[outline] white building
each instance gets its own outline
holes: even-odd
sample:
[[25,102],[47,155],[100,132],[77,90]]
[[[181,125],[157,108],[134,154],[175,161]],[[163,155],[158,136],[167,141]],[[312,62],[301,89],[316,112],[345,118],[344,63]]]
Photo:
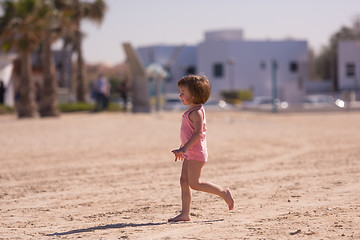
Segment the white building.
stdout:
[[341,41],[338,46],[338,82],[340,91],[358,91],[360,83],[359,84],[360,70],[360,41]]
[[213,92],[217,94],[224,90],[252,90],[255,96],[271,96],[273,89],[272,79],[273,73],[273,63],[277,64],[276,78],[278,98],[291,102],[300,101],[305,93],[304,88],[304,81],[308,80],[308,73],[307,69],[308,57],[307,41],[295,41],[291,40],[279,41],[247,41],[242,39],[242,31],[238,30],[233,31],[218,31],[206,33],[205,39],[198,47],[198,72],[203,72],[212,80]]
[[181,46],[162,46],[144,47],[138,48],[139,55],[143,61],[145,66],[151,63],[156,62],[161,64],[171,72],[171,77],[166,85],[166,93],[178,92],[177,81],[182,77],[190,73],[204,74],[211,80],[213,88],[211,98],[220,98],[223,90],[252,90],[255,96],[271,96],[273,91],[272,76],[273,63],[276,62],[277,67],[276,76],[278,98],[291,102],[301,101],[305,93],[304,82],[308,80],[308,49],[306,41],[285,40],[283,41],[248,41],[243,39],[243,32],[240,30],[225,30],[223,31],[216,31],[206,32],[204,41],[195,47]]
[[16,55],[14,54],[9,54],[7,55],[0,55],[0,81],[2,81],[6,90],[5,92],[4,99],[4,105],[9,106],[14,106],[15,104],[14,99],[15,95],[14,90],[14,81],[12,71],[13,73],[13,61],[16,57]]

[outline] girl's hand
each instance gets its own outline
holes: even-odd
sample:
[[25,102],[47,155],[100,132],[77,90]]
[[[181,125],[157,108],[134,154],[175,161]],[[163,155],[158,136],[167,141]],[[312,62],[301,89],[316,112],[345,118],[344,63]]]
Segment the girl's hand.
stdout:
[[172,152],[175,156],[175,162],[178,160],[183,161],[185,157],[182,155],[186,152],[182,149],[184,148],[180,148],[180,149],[173,150]]

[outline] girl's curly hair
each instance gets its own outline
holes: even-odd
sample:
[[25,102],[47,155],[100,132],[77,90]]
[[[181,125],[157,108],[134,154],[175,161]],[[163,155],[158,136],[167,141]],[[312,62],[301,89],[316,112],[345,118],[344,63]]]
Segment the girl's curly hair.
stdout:
[[211,84],[210,80],[204,75],[187,75],[178,81],[178,86],[181,87],[187,87],[190,93],[194,100],[194,104],[202,104],[206,103],[210,96],[212,87]]

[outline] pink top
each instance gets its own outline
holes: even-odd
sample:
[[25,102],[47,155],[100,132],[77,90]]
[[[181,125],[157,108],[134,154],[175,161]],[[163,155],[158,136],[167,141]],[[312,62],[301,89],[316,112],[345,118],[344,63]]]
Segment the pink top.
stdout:
[[194,127],[193,122],[189,119],[189,114],[194,111],[201,110],[203,114],[204,119],[203,124],[203,131],[201,139],[193,146],[189,149],[188,149],[184,155],[186,159],[206,162],[208,157],[206,139],[206,123],[205,110],[203,106],[201,104],[201,106],[191,109],[185,112],[182,117],[181,133],[180,135],[182,146],[184,146],[188,141],[194,133]]

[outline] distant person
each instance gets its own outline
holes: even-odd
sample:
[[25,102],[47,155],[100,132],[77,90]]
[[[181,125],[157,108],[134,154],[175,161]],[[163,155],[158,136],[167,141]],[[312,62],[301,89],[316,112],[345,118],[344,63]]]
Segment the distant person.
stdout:
[[200,181],[201,170],[207,161],[208,156],[206,138],[206,123],[205,110],[203,106],[210,97],[211,89],[211,83],[205,76],[189,75],[180,80],[178,83],[180,90],[180,97],[183,104],[189,106],[189,109],[183,114],[182,119],[181,132],[180,136],[181,140],[181,148],[171,151],[175,156],[175,162],[179,160],[183,161],[180,182],[181,188],[182,208],[181,213],[177,216],[168,220],[169,222],[190,221],[190,207],[192,198],[191,189],[219,195],[227,203],[229,210],[233,210],[234,206],[234,200],[230,191],[228,188],[224,189],[212,183]]
[[108,107],[110,94],[110,84],[108,80],[103,74],[99,74],[98,78],[95,82],[95,87],[96,103],[95,110],[98,111],[106,109]]
[[4,101],[5,102],[4,100],[5,94],[6,89],[3,81],[1,79],[0,81],[0,104],[4,105]]
[[121,82],[119,87],[118,89],[120,96],[120,97],[122,100],[124,105],[124,109],[125,111],[127,110],[128,96],[128,87],[127,80],[125,80]]

